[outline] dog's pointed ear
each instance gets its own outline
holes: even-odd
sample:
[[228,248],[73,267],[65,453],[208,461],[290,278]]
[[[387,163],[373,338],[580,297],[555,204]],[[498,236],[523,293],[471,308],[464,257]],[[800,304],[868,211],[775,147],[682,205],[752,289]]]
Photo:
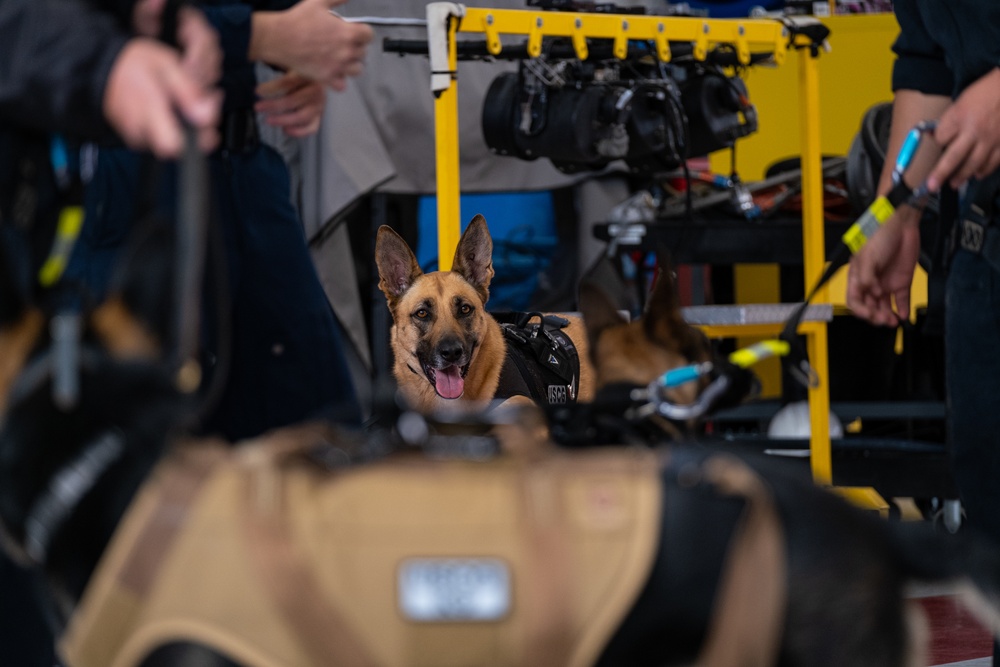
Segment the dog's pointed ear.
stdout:
[[595,351],[597,342],[601,334],[610,327],[627,323],[627,319],[621,314],[619,305],[599,281],[588,278],[582,281],[579,288],[578,303],[584,322],[591,351]]
[[665,253],[659,252],[658,257],[659,271],[651,292],[647,300],[643,320],[646,333],[651,340],[664,343],[675,339],[680,330],[680,325],[685,325],[682,317],[674,267],[669,257]]
[[651,341],[673,350],[694,361],[707,360],[711,355],[711,346],[704,333],[687,323],[683,316],[674,267],[667,253],[661,250],[658,254],[659,273],[647,302],[643,320],[643,324],[646,335]]
[[416,279],[423,274],[415,256],[404,239],[390,227],[382,224],[377,233],[376,244],[376,262],[380,278],[379,287],[386,297],[391,307],[402,294],[407,291]]
[[461,275],[481,293],[484,303],[488,300],[490,283],[494,275],[492,256],[493,243],[487,227],[486,220],[481,214],[477,214],[466,228],[461,237],[456,250],[452,270]]

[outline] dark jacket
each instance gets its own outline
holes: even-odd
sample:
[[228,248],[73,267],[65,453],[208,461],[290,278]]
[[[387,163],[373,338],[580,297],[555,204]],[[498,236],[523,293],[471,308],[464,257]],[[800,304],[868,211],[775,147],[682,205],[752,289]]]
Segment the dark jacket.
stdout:
[[902,89],[916,90],[923,93],[955,97],[970,84],[1000,64],[1000,2],[993,0],[894,0],[894,10],[902,30],[892,48],[898,57],[894,67],[892,85],[894,91]]
[[252,12],[260,10],[273,11],[282,10],[294,5],[296,0],[256,0],[248,2],[234,2],[234,0],[205,0],[196,3],[202,10],[219,35],[220,45],[224,53],[223,74],[221,85],[225,93],[224,104],[224,111],[228,112],[240,109],[250,109],[256,99],[254,93],[256,82],[254,64],[246,58],[250,40]]
[[107,136],[110,130],[103,118],[102,105],[106,81],[112,65],[128,38],[115,15],[101,12],[78,0],[0,0],[0,129],[20,128],[48,132],[60,132],[73,137],[92,139]]

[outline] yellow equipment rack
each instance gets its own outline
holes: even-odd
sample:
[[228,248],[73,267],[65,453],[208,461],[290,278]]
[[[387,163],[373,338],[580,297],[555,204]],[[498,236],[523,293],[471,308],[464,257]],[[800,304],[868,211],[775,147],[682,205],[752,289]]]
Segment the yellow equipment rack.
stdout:
[[[801,97],[801,146],[803,217],[803,256],[806,294],[821,275],[825,260],[821,157],[818,58],[821,44],[794,28],[793,19],[708,19],[683,17],[468,8],[457,3],[439,2],[427,4],[428,36],[435,109],[436,167],[439,259],[440,269],[448,271],[460,234],[460,208],[457,77],[458,62],[455,36],[459,33],[483,33],[490,54],[499,55],[503,48],[500,35],[526,36],[529,56],[540,55],[543,36],[569,37],[579,58],[587,58],[587,38],[611,39],[616,57],[625,58],[628,40],[646,40],[655,44],[657,57],[665,62],[671,59],[670,42],[691,42],[695,59],[704,60],[711,45],[732,44],[741,63],[749,64],[752,49],[772,53],[775,64],[782,65],[790,48],[805,51],[799,59],[799,93]],[[809,390],[811,471],[816,484],[832,485],[831,445],[829,436],[828,347],[826,321],[803,322],[798,331],[806,337],[808,356],[820,382]],[[708,336],[778,335],[783,323],[760,325],[704,326]],[[860,505],[875,509],[887,509],[887,503],[871,488],[841,488],[837,490]],[[813,303],[829,303],[825,288],[815,298]]]

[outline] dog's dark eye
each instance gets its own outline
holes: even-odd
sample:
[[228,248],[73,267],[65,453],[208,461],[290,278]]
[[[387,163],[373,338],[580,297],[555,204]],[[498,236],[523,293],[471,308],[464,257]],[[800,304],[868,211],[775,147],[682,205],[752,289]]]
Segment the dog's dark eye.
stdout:
[[459,308],[459,313],[462,315],[467,315],[471,313],[473,309],[469,304],[462,304]]
[[429,312],[425,309],[422,308],[417,310],[413,315],[419,319],[425,319],[429,316]]

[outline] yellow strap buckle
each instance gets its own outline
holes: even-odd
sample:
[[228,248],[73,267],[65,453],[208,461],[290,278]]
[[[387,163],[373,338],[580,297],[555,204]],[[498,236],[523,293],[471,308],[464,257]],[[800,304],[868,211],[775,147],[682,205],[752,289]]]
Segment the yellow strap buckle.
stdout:
[[82,206],[67,206],[61,210],[57,224],[56,232],[52,248],[46,260],[40,269],[38,275],[39,283],[44,287],[50,287],[57,283],[62,276],[68,264],[73,249],[82,229],[84,218],[84,211]]

